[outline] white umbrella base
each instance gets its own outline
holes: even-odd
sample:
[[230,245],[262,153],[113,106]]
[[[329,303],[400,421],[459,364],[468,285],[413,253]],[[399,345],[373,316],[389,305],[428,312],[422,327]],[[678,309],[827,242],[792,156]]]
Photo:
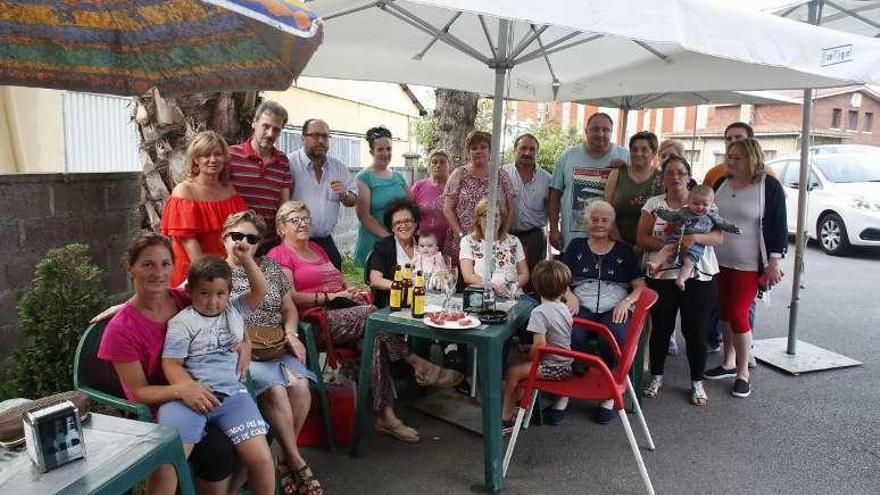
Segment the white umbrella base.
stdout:
[[752,354],[759,361],[794,375],[811,372],[842,368],[862,365],[863,363],[853,359],[799,340],[797,342],[795,355],[787,354],[787,338],[773,338],[769,339],[754,340]]

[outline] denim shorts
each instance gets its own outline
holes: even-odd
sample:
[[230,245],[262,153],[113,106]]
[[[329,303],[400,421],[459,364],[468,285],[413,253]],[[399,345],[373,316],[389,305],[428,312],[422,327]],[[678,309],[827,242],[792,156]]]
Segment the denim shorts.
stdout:
[[205,428],[208,423],[214,424],[222,430],[234,445],[259,435],[267,435],[268,428],[254,401],[247,392],[241,392],[233,395],[224,397],[220,406],[205,414],[197,412],[188,407],[183,401],[175,401],[166,403],[160,406],[158,422],[164,425],[173,426],[177,428],[184,444],[196,444],[205,436]]
[[313,372],[308,369],[301,361],[291,354],[287,353],[277,358],[267,361],[251,361],[249,367],[250,374],[254,391],[254,395],[258,397],[264,392],[273,386],[280,385],[286,388],[292,384],[289,376],[297,378],[305,378],[309,380],[313,383],[316,383],[316,378]]

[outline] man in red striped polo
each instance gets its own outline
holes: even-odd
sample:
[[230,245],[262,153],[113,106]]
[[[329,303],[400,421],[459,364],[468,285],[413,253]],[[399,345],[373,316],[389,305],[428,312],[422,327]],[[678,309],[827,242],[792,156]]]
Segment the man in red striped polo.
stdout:
[[242,196],[248,206],[264,218],[268,227],[266,235],[256,254],[261,255],[280,243],[275,228],[275,216],[280,205],[289,200],[292,183],[289,162],[285,154],[274,147],[275,143],[288,119],[288,114],[285,108],[276,102],[265,100],[258,106],[252,123],[253,133],[249,139],[242,143],[230,147],[231,162],[230,173],[231,181],[237,193]]

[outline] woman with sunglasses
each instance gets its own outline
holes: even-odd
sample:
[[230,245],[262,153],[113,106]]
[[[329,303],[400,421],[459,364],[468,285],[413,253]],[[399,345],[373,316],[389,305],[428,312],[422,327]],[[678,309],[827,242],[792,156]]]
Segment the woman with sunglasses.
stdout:
[[220,135],[212,131],[204,131],[197,134],[189,145],[186,154],[186,178],[176,185],[163,210],[160,225],[161,232],[172,239],[175,262],[170,284],[175,287],[185,281],[191,262],[206,254],[224,257],[226,253],[220,236],[222,224],[230,214],[245,210],[246,205],[242,197],[237,194],[229,180],[230,153],[227,144]]
[[[283,453],[283,461],[279,461],[278,466],[283,493],[297,493],[313,495],[320,495],[324,493],[320,483],[301,455],[297,447],[297,437],[311,406],[311,396],[309,381],[315,381],[316,377],[305,365],[306,355],[304,346],[298,337],[298,313],[291,297],[291,285],[279,265],[269,257],[255,258],[267,281],[267,294],[260,307],[245,318],[245,325],[282,328],[286,334],[287,353],[277,358],[263,361],[251,360],[249,368],[254,394],[257,398],[261,411],[271,427]],[[232,268],[232,296],[249,291],[249,283],[244,269],[232,251],[237,242],[247,246],[252,256],[256,253],[258,245],[267,230],[263,217],[250,210],[229,215],[223,226],[222,237],[227,253],[226,260]]]
[[356,175],[358,194],[356,205],[356,212],[361,224],[359,228],[354,253],[354,262],[356,266],[365,267],[367,259],[377,241],[391,235],[386,226],[381,223],[387,205],[396,198],[411,198],[411,191],[402,174],[389,168],[392,155],[392,136],[390,131],[383,127],[373,127],[366,132],[366,137],[373,160],[372,164]]

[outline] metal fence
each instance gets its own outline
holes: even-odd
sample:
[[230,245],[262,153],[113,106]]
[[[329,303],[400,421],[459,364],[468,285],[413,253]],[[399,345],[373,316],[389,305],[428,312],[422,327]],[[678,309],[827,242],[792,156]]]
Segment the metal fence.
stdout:
[[141,166],[138,159],[139,138],[135,125],[131,119],[129,107],[131,99],[123,97],[64,91],[62,95],[63,126],[65,153],[65,172],[70,173],[126,172],[141,171]]
[[[360,153],[361,137],[336,134],[331,134],[328,155],[339,160],[342,163],[351,168],[360,168]],[[285,128],[277,142],[277,147],[288,154],[300,148],[302,140],[302,133],[301,129],[295,128]]]

